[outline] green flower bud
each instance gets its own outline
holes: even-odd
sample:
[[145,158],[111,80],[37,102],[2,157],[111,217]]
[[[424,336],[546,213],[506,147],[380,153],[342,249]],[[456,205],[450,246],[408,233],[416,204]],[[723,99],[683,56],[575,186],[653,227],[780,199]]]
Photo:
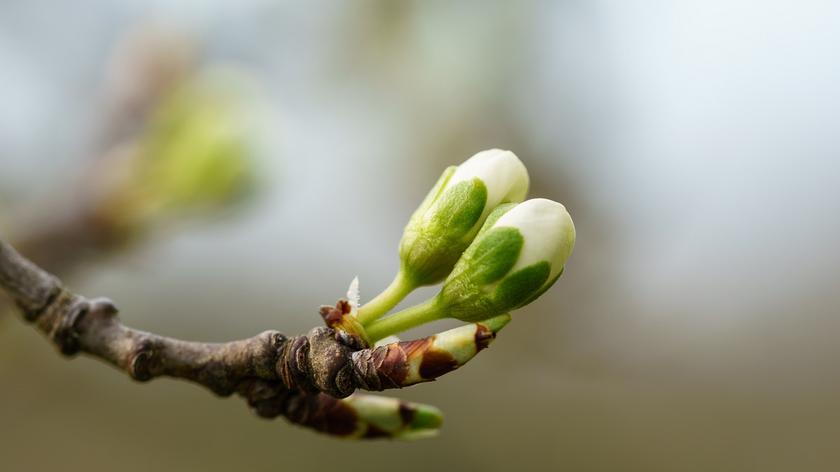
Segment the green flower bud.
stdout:
[[527,194],[529,180],[526,168],[513,152],[494,149],[478,153],[457,167],[448,168],[421,205],[414,213],[405,229],[400,245],[400,254],[403,274],[414,286],[429,285],[440,281],[450,272],[458,259],[473,239],[489,213],[499,204],[522,201]]
[[374,341],[438,319],[453,318],[469,322],[488,320],[528,304],[547,290],[561,276],[565,264],[573,249],[575,238],[575,229],[571,218],[563,205],[546,199],[533,199],[522,203],[501,205],[491,213],[475,239],[463,254],[446,280],[437,296],[426,301],[365,325],[366,334]]
[[360,394],[355,394],[349,397],[336,401],[343,405],[354,419],[355,430],[346,437],[359,439],[368,438],[391,438],[405,440],[419,439],[434,436],[438,433],[443,421],[443,413],[434,406],[404,401],[394,398]]
[[[489,346],[497,334],[511,319],[510,315],[504,314],[489,319],[451,329],[425,338],[402,342],[398,341],[386,344],[378,343],[373,356],[382,359],[377,368],[388,373],[402,387],[433,380],[464,365],[483,349]],[[367,335],[380,338],[379,329],[390,329],[387,323],[378,325],[374,323]]]
[[564,205],[542,198],[529,200],[517,205],[506,205],[499,208],[490,216],[476,239],[465,252],[445,282],[435,303],[445,316],[467,321],[478,321],[510,311],[533,301],[553,284],[561,274],[564,266],[573,249],[575,238],[575,229],[571,218]]
[[358,313],[358,320],[364,326],[385,314],[417,287],[437,283],[449,274],[460,256],[474,238],[490,212],[502,203],[522,201],[528,192],[529,178],[525,167],[513,152],[493,149],[477,153],[458,167],[453,166],[446,169],[436,184],[412,216],[404,231],[400,244],[401,268],[394,280],[382,293],[361,307]]

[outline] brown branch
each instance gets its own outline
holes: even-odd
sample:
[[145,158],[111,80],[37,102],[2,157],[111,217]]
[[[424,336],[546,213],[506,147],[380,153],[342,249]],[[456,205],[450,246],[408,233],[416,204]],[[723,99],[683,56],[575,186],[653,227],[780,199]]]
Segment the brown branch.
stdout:
[[[17,304],[27,321],[31,322],[67,356],[82,352],[111,364],[140,382],[163,376],[187,380],[203,386],[220,396],[241,395],[261,417],[285,416],[292,421],[330,434],[350,434],[359,420],[353,410],[335,399],[347,397],[358,388],[378,391],[430,380],[457,367],[448,358],[440,359],[441,353],[431,351],[429,339],[399,343],[370,349],[358,338],[345,332],[326,327],[314,327],[308,334],[289,338],[276,331],[266,331],[251,338],[223,343],[206,343],[178,340],[130,328],[120,323],[115,305],[105,298],[88,299],[65,288],[58,278],[43,270],[22,256],[6,242],[0,240],[0,285]],[[422,359],[425,354],[440,364],[431,368],[428,378],[409,374],[411,359]],[[346,302],[339,302],[336,308],[321,309],[324,316],[346,309]]]

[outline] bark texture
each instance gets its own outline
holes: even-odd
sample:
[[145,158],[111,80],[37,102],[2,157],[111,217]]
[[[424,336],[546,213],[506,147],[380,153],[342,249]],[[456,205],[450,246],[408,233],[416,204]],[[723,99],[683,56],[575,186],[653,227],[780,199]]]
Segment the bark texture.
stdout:
[[[89,299],[68,290],[59,279],[22,256],[9,244],[0,239],[0,285],[21,310],[24,318],[51,340],[62,354],[71,356],[82,353],[104,361],[125,372],[134,380],[142,382],[158,377],[178,378],[201,385],[220,396],[240,395],[259,416],[269,418],[284,416],[293,422],[330,434],[348,435],[358,430],[359,419],[351,407],[337,400],[349,396],[357,389],[380,391],[430,380],[455,368],[449,359],[427,376],[408,376],[411,361],[424,353],[414,346],[421,340],[370,348],[359,337],[328,327],[315,327],[305,335],[288,337],[278,331],[268,330],[250,338],[222,343],[205,343],[180,340],[134,329],[121,323],[116,306],[106,298]],[[334,307],[322,307],[321,312],[325,319],[348,308],[345,300]],[[412,403],[399,404],[400,414],[411,422]],[[363,437],[388,436],[371,427]]]

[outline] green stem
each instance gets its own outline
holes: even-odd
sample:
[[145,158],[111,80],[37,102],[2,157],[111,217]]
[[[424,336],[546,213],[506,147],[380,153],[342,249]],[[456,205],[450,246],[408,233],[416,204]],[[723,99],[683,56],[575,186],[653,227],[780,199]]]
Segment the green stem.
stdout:
[[363,325],[372,322],[384,315],[406,297],[416,286],[405,275],[401,269],[389,286],[373,299],[359,308],[357,319]]
[[444,313],[436,302],[436,297],[419,304],[405,309],[385,318],[376,321],[365,327],[365,330],[371,343],[373,343],[388,336],[393,335],[432,321],[443,318]]

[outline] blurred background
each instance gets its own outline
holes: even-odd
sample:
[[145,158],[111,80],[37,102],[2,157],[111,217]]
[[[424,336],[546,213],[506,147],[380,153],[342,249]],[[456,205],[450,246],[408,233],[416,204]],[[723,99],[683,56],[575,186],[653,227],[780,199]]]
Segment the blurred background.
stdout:
[[[575,219],[579,241],[562,280],[539,301],[518,312],[493,346],[456,374],[396,393],[403,398],[435,404],[447,414],[439,437],[414,443],[340,441],[277,421],[260,420],[238,399],[221,400],[190,384],[164,379],[141,385],[95,360],[63,358],[15,313],[0,313],[0,468],[4,470],[379,470],[389,466],[407,470],[743,471],[832,471],[840,468],[840,342],[840,250],[840,127],[840,64],[838,58],[840,4],[826,0],[666,2],[576,1],[361,2],[252,0],[217,2],[2,0],[0,15],[0,232],[84,294],[115,299],[126,324],[171,336],[213,342],[245,337],[273,327],[293,335],[320,323],[316,308],[342,297],[352,277],[359,275],[363,302],[382,290],[398,268],[397,245],[404,223],[443,169],[489,147],[512,149],[532,174],[532,194],[564,202]],[[418,336],[450,325],[444,323],[414,331]],[[412,295],[409,304],[434,293],[429,289]]]

